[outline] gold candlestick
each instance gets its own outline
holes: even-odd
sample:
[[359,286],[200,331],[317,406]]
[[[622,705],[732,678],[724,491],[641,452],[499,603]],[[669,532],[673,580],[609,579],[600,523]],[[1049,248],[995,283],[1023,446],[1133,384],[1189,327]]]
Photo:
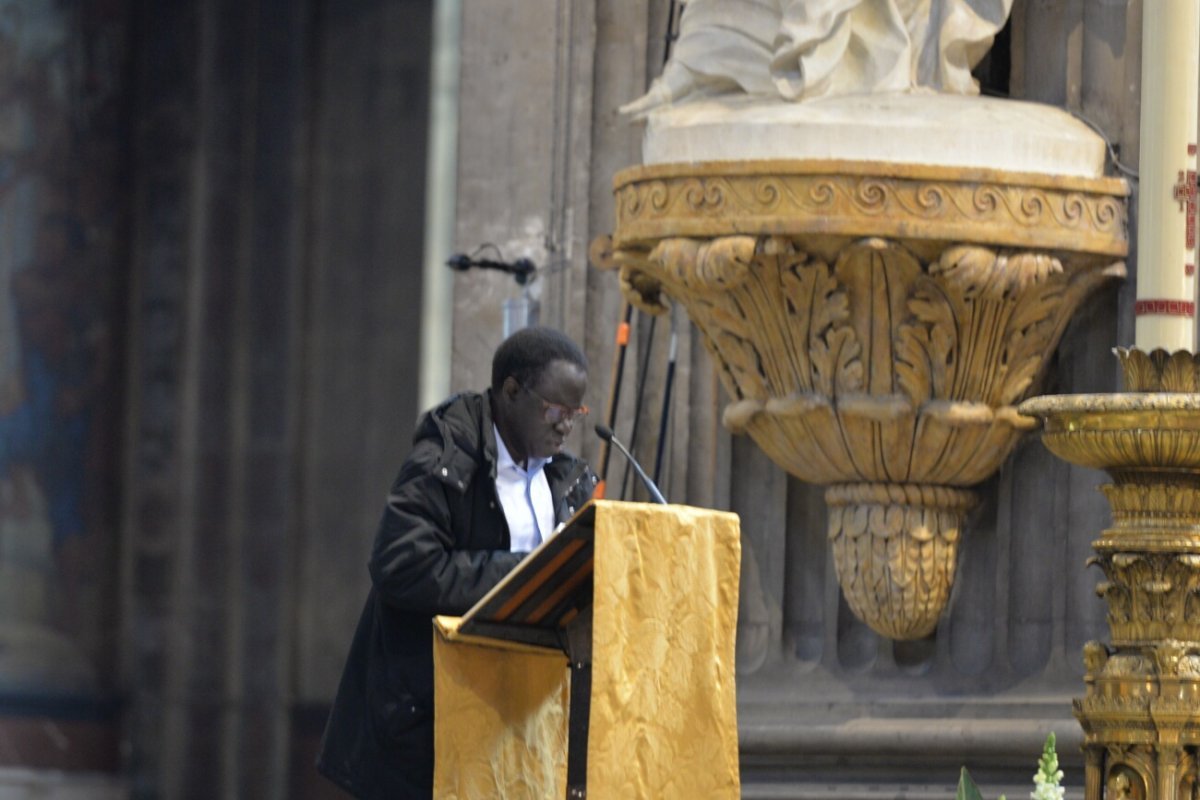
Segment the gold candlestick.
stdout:
[[1054,454],[1074,464],[1106,470],[1114,482],[1101,487],[1113,510],[1113,525],[1092,544],[1097,554],[1090,562],[1099,565],[1107,578],[1096,589],[1107,602],[1111,644],[1090,641],[1084,650],[1086,692],[1073,706],[1085,734],[1085,800],[1125,798],[1132,800],[1191,800],[1197,788],[1196,749],[1200,744],[1200,394],[1196,394],[1200,361],[1192,353],[1119,349],[1127,393],[1036,397],[1021,404],[1019,411],[1044,420],[1043,441]]

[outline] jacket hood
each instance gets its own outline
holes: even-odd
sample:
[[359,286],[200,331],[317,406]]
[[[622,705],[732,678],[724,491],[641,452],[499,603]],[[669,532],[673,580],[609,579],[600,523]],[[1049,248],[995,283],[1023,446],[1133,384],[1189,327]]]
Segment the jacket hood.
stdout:
[[[489,477],[495,480],[498,459],[491,407],[491,389],[484,392],[464,392],[451,397],[421,417],[414,438],[414,445],[426,444],[436,446],[440,451],[435,470],[445,483],[465,492],[481,463],[486,463]],[[573,455],[563,452],[552,457],[546,467],[548,474],[560,478],[574,477],[573,473],[578,470],[581,474],[587,465]]]
[[466,392],[454,395],[424,414],[419,420],[414,438],[414,447],[424,446],[435,448],[438,453],[436,471],[444,481],[461,489],[466,488],[480,463],[486,463],[490,477],[495,477],[497,456],[492,422],[490,389],[486,393]]

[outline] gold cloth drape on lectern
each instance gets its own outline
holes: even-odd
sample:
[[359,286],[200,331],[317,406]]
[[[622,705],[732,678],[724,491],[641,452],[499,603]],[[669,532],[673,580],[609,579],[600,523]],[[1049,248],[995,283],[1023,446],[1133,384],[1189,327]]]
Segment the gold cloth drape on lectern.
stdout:
[[[734,659],[740,549],[738,518],[733,514],[689,507],[596,501],[592,684],[587,777],[588,797],[594,800],[738,798],[739,784]],[[445,800],[473,800],[484,797],[543,799],[565,797],[567,707],[569,703],[567,663],[562,653],[457,635],[453,620],[440,620],[435,635],[435,797]]]
[[435,620],[435,752],[438,756],[434,797],[464,800],[479,798],[564,798],[566,793],[567,711],[569,704],[569,676],[563,652],[456,634],[458,619],[440,617]]

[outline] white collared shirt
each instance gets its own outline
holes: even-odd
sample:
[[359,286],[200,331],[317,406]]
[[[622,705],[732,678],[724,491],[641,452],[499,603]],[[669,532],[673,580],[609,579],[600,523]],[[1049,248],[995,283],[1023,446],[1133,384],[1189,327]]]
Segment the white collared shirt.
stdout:
[[527,470],[514,462],[497,427],[493,425],[497,449],[496,490],[509,527],[512,552],[529,552],[554,532],[555,516],[550,488],[543,469],[549,459],[529,458]]

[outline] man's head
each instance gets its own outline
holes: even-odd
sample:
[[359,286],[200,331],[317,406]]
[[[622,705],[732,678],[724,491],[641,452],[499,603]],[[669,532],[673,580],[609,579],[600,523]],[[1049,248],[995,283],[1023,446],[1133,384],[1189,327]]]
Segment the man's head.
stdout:
[[503,342],[494,355],[492,373],[493,417],[506,446],[516,462],[523,463],[530,458],[548,458],[559,451],[580,410],[587,384],[587,360],[580,348],[561,332],[544,326],[521,329]]

